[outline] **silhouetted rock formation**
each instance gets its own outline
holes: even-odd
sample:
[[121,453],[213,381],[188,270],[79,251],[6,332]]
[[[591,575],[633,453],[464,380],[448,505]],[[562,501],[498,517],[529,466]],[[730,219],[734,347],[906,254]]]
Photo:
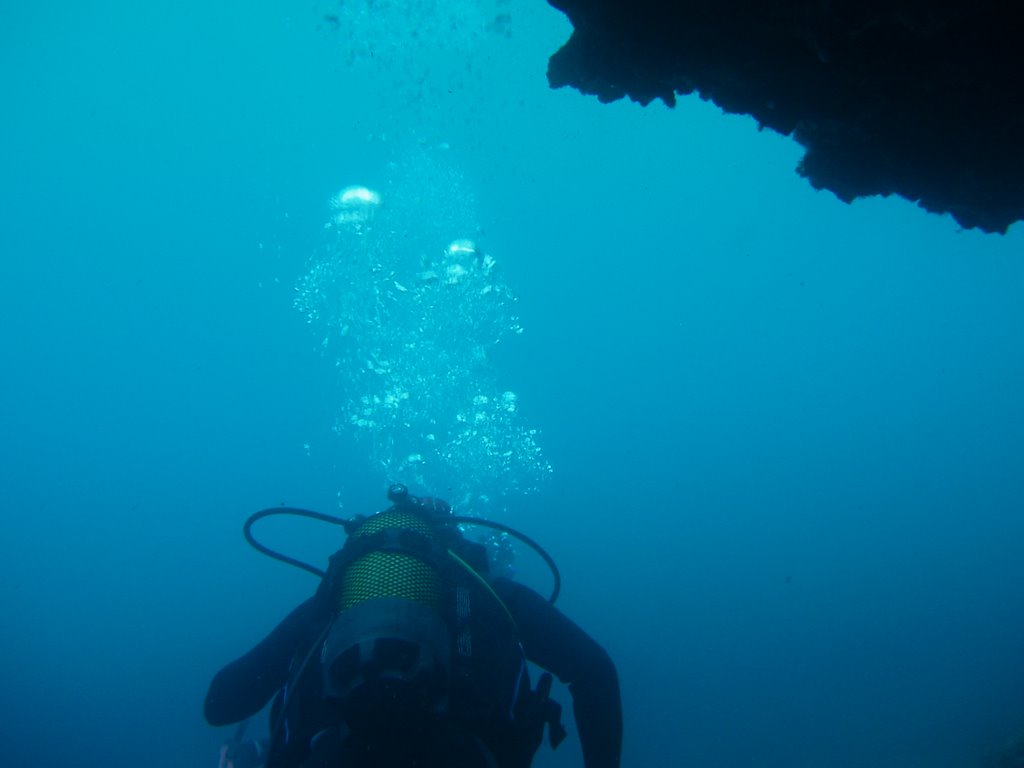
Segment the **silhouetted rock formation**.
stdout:
[[846,202],[860,196],[898,194],[933,212],[950,212],[962,226],[1004,233],[1011,223],[1024,217],[1024,12],[1011,2],[946,0],[616,0],[548,0],[567,14],[576,29],[565,45],[551,57],[548,74],[551,87],[570,85],[607,103],[625,96],[645,105],[658,97],[673,106],[676,95],[696,92],[728,112],[750,114],[762,125],[793,137],[808,149],[797,170],[817,188],[829,189]]

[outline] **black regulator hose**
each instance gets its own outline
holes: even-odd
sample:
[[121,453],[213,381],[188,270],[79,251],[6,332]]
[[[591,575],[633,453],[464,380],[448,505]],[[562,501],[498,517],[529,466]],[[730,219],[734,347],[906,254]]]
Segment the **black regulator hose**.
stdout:
[[550,604],[554,605],[560,593],[561,585],[561,578],[559,570],[554,560],[541,545],[528,536],[509,526],[499,523],[480,518],[464,516],[453,516],[446,519],[457,524],[474,525],[494,529],[508,534],[521,541],[535,551],[544,561],[551,571],[553,579],[553,588],[548,600]]
[[[342,527],[348,535],[358,526],[357,522],[322,513],[298,508],[284,507],[274,507],[261,510],[251,515],[243,524],[243,534],[247,542],[258,551],[267,556],[306,571],[321,578],[325,577],[326,572],[312,565],[270,549],[255,539],[251,530],[254,523],[266,517],[277,515],[288,515],[315,519]],[[531,538],[509,526],[480,518],[464,516],[448,516],[443,521],[458,524],[486,527],[511,535],[533,549],[544,561],[552,572],[553,580],[553,590],[547,601],[553,605],[559,596],[561,587],[561,577],[556,563],[543,547]]]
[[304,509],[285,507],[274,507],[259,511],[250,516],[243,525],[243,534],[247,542],[258,551],[267,556],[306,571],[321,578],[326,575],[325,571],[299,560],[270,549],[256,540],[251,531],[253,524],[266,517],[277,515],[290,515],[315,519],[342,527],[349,533],[349,526],[351,521],[326,514]]

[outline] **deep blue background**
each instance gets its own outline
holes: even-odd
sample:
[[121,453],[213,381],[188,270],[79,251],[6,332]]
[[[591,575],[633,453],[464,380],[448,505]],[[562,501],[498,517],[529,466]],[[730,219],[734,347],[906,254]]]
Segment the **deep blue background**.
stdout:
[[[352,437],[330,431],[340,404],[336,375],[292,305],[293,287],[318,239],[329,195],[348,183],[378,183],[394,153],[419,143],[461,168],[480,199],[484,246],[501,260],[527,330],[494,360],[556,468],[547,489],[510,510],[510,521],[549,546],[566,578],[561,606],[605,644],[619,664],[626,708],[625,765],[967,767],[1024,725],[1024,488],[1022,484],[1024,265],[1020,224],[1006,237],[977,235],[895,198],[844,205],[795,176],[799,147],[690,97],[674,109],[613,104],[546,87],[545,60],[570,33],[566,21],[540,1],[509,5],[511,35],[485,34],[425,62],[413,50],[350,63],[346,53],[366,27],[327,24],[314,4],[94,2],[10,7],[0,12],[0,404],[2,520],[2,764],[14,766],[213,766],[222,735],[203,724],[200,705],[211,673],[248,647],[314,587],[310,578],[257,557],[238,533],[249,511],[282,502],[347,513],[379,509],[384,497]],[[319,528],[267,525],[274,540],[316,559],[331,551]],[[382,26],[401,42],[408,13],[381,2]],[[581,765],[573,740],[537,765]],[[523,576],[544,590],[544,572],[524,561]]]

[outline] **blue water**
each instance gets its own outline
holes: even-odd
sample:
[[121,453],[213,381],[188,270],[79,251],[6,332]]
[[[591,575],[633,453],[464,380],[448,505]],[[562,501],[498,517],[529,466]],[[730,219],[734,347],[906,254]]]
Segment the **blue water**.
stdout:
[[[225,735],[204,725],[200,705],[211,674],[251,645],[315,587],[311,577],[255,555],[238,533],[247,513],[282,502],[350,515],[382,507],[384,483],[353,433],[336,429],[341,376],[293,304],[296,284],[322,237],[328,197],[347,184],[381,184],[395,158],[412,150],[440,156],[462,173],[478,199],[481,244],[500,260],[525,330],[492,356],[493,376],[514,392],[554,470],[538,494],[510,499],[505,519],[546,544],[564,573],[561,607],[607,647],[619,666],[626,714],[625,765],[967,768],[1024,726],[1024,483],[1024,241],[1019,223],[1004,237],[977,234],[896,198],[845,205],[796,176],[799,146],[690,96],[675,109],[609,104],[545,85],[546,59],[570,33],[567,21],[540,1],[494,5],[509,21],[479,24],[482,4],[378,3],[376,16],[358,16],[360,4],[94,2],[21,4],[0,13],[0,356],[2,610],[3,764],[7,766],[212,766]],[[281,547],[319,562],[339,543],[310,522],[266,526]],[[556,752],[542,751],[537,766],[582,766],[574,738]],[[523,555],[521,577],[546,591],[545,571]]]

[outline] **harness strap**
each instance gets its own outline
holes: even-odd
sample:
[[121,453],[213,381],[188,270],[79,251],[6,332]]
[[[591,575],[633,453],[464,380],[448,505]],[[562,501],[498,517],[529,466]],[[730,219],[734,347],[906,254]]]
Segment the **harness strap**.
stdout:
[[551,673],[544,673],[539,680],[534,694],[536,710],[541,722],[548,726],[549,745],[555,750],[567,737],[567,732],[561,721],[562,708],[560,704],[549,696],[553,680]]
[[343,569],[359,558],[372,552],[397,552],[417,556],[432,565],[437,565],[445,560],[445,548],[421,533],[404,528],[390,527],[373,533],[350,538],[342,549],[331,558],[332,565],[339,569]]

